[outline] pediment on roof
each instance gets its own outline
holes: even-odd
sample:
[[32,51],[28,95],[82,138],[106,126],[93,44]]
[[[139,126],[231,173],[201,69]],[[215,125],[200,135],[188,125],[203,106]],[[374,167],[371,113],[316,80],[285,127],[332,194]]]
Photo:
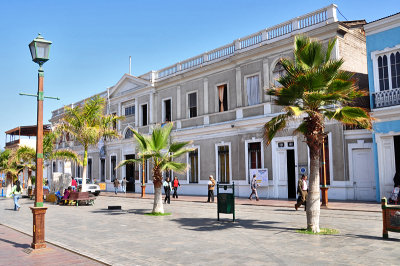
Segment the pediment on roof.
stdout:
[[111,90],[110,93],[110,97],[116,97],[124,95],[141,89],[146,87],[150,87],[151,85],[152,84],[148,81],[128,74],[125,74]]

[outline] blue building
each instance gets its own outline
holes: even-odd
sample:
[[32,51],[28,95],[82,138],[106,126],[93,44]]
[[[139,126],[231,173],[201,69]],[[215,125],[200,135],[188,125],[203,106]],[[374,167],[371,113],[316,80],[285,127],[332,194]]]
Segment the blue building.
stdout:
[[400,13],[392,15],[372,22],[364,26],[366,37],[370,98],[371,108],[372,114],[375,119],[373,129],[375,171],[376,183],[376,198],[378,202],[381,197],[388,197],[393,189],[394,183],[393,178],[396,172],[400,173]]

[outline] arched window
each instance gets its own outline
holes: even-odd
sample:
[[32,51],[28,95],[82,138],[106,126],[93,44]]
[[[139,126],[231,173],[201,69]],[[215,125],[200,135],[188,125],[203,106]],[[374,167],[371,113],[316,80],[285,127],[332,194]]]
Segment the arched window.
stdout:
[[388,66],[387,57],[385,54],[383,57],[381,56],[378,57],[378,65],[379,77],[379,81],[380,91],[388,90],[389,88],[388,70]]
[[400,53],[398,52],[396,53],[392,53],[390,56],[391,73],[392,87],[393,88],[400,88]]
[[133,137],[133,131],[129,128],[128,128],[125,133],[125,139],[128,139]]
[[286,72],[283,67],[281,63],[282,62],[278,62],[275,66],[273,71],[272,74],[273,74],[274,86],[278,87],[282,85],[278,82],[278,79],[286,74]]

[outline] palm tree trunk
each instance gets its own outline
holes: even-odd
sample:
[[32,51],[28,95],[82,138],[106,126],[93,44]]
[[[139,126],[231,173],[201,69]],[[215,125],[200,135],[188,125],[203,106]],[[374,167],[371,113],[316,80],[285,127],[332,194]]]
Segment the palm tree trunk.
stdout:
[[320,231],[319,225],[320,207],[320,188],[319,165],[319,150],[315,150],[315,147],[311,146],[310,149],[310,169],[309,188],[309,192],[307,198],[307,206],[306,210],[307,216],[307,229],[312,231],[312,232],[316,233]]
[[83,163],[82,180],[82,187],[81,191],[84,192],[86,192],[86,180],[87,164],[87,153],[88,149],[89,148],[85,147],[84,154]]
[[154,194],[154,200],[152,213],[164,213],[164,210],[162,200],[162,176],[160,170],[156,167],[154,167],[153,170],[153,174]]
[[11,174],[10,173],[6,173],[6,195],[10,195],[8,194],[11,193],[12,186],[13,180],[13,178]]
[[28,188],[31,187],[32,187],[32,183],[31,174],[32,173],[30,169],[28,169],[28,180],[27,184]]

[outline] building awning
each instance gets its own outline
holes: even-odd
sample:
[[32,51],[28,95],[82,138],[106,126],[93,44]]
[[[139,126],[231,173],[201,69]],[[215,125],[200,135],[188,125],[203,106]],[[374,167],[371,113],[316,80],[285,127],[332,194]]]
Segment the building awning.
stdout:
[[[9,135],[29,136],[36,136],[37,132],[37,125],[33,125],[35,126],[20,126],[10,130],[6,131],[5,133]],[[43,133],[45,134],[51,132],[51,125],[49,124],[45,124],[47,125],[43,125]]]

